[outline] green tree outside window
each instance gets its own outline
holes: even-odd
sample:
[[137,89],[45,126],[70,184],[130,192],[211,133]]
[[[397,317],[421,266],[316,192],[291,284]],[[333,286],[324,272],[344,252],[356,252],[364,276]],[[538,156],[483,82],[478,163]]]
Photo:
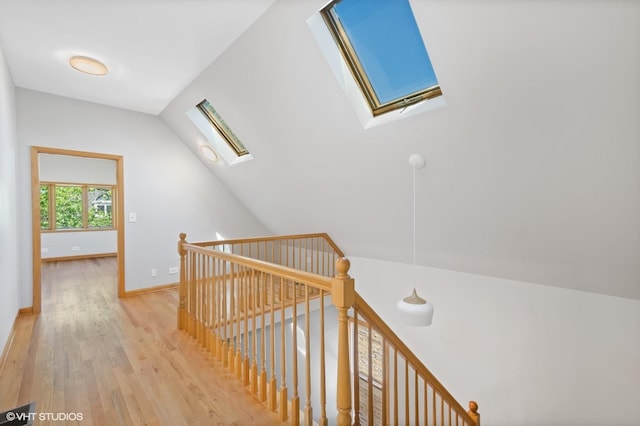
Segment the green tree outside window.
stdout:
[[74,229],[83,227],[82,212],[82,188],[79,186],[55,186],[55,221],[56,229]]

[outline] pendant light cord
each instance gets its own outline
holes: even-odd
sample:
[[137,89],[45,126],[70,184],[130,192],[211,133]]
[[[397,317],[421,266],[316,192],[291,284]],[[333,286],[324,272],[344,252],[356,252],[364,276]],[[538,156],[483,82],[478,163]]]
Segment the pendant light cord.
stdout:
[[412,227],[413,241],[413,271],[414,291],[416,284],[416,166],[414,163],[413,168],[413,223]]

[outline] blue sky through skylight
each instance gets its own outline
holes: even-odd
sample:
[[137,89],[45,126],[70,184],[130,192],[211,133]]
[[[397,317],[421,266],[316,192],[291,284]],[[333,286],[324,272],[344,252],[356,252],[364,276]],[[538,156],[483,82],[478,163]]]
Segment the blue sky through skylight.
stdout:
[[438,84],[433,68],[410,6],[408,0],[344,0],[334,5],[333,9],[346,32],[363,68],[366,73],[380,103],[401,99],[412,93],[432,87]]

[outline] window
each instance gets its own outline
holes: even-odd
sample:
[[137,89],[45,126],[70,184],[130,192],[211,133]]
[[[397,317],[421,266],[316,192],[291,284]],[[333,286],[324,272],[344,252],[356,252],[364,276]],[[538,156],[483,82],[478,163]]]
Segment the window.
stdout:
[[99,186],[53,183],[41,183],[40,188],[40,203],[41,229],[54,231],[71,230],[114,229],[113,202],[114,186]]
[[55,229],[76,229],[83,228],[82,187],[78,186],[55,185],[53,188],[54,192],[55,222]]
[[234,133],[212,105],[205,99],[194,107],[188,110],[186,114],[202,133],[217,156],[218,153],[229,165],[233,165],[253,159],[249,151]]
[[322,9],[320,13],[353,77],[370,107],[372,114],[376,116],[395,110],[401,110],[426,100],[441,96],[441,90],[408,0],[334,0]]
[[112,188],[89,187],[87,188],[86,207],[88,212],[87,219],[88,228],[109,228],[113,227],[112,197],[113,193]]

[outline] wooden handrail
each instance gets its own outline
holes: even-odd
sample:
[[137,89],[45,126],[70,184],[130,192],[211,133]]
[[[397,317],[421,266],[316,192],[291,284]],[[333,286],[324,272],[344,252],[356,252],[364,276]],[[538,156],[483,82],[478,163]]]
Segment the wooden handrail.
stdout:
[[274,236],[254,237],[223,240],[219,240],[198,242],[190,242],[190,244],[203,247],[208,246],[243,244],[272,241],[281,241],[301,239],[320,238],[324,238],[332,249],[334,250],[339,257],[344,257],[344,253],[342,251],[330,237],[327,233],[310,233],[308,234],[298,234]]

